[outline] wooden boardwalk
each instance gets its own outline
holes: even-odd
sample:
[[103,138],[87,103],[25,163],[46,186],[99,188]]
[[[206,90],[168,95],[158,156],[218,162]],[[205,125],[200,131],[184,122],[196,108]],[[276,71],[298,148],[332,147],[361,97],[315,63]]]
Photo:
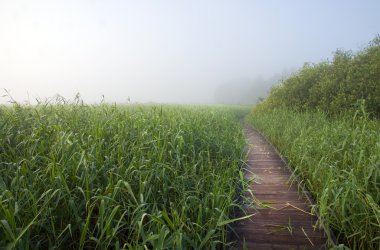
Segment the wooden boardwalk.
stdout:
[[[256,201],[256,208],[246,206],[246,214],[256,214],[250,218],[238,222],[234,224],[234,232],[231,237],[236,241],[236,245],[232,248],[245,249],[325,249],[327,238],[324,231],[314,227],[317,221],[317,217],[311,214],[311,205],[306,193],[297,189],[297,183],[289,183],[291,173],[286,164],[282,159],[277,152],[266,139],[250,126],[245,124],[245,132],[249,145],[249,155],[247,163],[247,169],[245,177],[249,179],[255,177],[251,187]],[[244,215],[241,211],[238,216]]]

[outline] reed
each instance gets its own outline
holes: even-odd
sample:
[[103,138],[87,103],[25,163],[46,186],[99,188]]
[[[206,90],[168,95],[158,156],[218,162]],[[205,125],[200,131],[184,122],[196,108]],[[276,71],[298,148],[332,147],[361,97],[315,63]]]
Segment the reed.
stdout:
[[253,111],[247,119],[271,140],[288,160],[294,171],[294,175],[299,177],[312,193],[317,203],[315,208],[319,210],[321,221],[326,227],[332,229],[340,242],[353,249],[380,249],[380,125],[378,121],[369,119],[363,109],[358,111],[353,115],[349,113],[332,118],[321,112],[297,112],[286,109],[276,109],[269,112],[258,109]]
[[244,136],[236,115],[241,112],[241,108],[186,106],[160,106],[84,105],[80,103],[59,102],[52,104],[44,103],[34,106],[17,104],[0,107],[0,246],[9,249],[48,249],[59,248],[72,249],[173,249],[206,249],[228,247],[226,234],[231,210],[236,206],[236,188],[239,181],[239,169],[244,157]]

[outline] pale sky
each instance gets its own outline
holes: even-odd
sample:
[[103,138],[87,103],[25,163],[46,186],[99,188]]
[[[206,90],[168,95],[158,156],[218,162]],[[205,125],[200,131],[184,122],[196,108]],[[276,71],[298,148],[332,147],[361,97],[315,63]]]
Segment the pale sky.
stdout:
[[[211,103],[215,101],[215,91],[221,85],[244,79],[270,78],[274,75],[290,69],[301,67],[304,62],[317,62],[331,57],[333,52],[338,48],[355,51],[366,46],[380,31],[380,1],[307,0],[227,1],[189,0],[155,1],[80,1],[0,0],[0,88],[9,90],[14,99],[21,102],[28,99],[51,97],[57,93],[71,99],[78,91],[86,102],[100,102],[102,94],[108,102],[125,102],[129,96],[132,102],[201,103]],[[3,97],[0,102],[6,102]]]

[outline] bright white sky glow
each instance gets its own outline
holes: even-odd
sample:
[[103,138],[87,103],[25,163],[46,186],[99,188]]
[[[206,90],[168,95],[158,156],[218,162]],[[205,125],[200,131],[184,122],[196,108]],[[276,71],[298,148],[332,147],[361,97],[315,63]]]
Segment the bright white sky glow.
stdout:
[[[36,0],[32,1],[0,0],[0,88],[6,88],[16,100],[21,101],[36,97],[50,97],[58,93],[70,99],[79,91],[86,102],[100,102],[102,94],[109,102],[125,102],[129,96],[133,102],[202,103],[213,103],[217,86],[243,79],[253,79],[259,76],[268,78],[287,69],[302,66],[305,61],[317,62],[331,57],[333,51],[339,48],[356,50],[364,46],[380,32],[380,1],[327,1],[306,1],[302,0],[288,1],[228,1],[224,0],[168,1],[50,1]],[[0,102],[6,102],[3,97]]]

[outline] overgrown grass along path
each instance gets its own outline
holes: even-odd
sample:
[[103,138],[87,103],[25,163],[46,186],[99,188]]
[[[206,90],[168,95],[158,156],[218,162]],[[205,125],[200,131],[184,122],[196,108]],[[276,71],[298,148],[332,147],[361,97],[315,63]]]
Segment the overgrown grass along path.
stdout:
[[238,243],[236,248],[261,249],[320,249],[326,247],[327,237],[324,231],[316,227],[317,219],[316,215],[312,211],[310,201],[306,192],[299,192],[296,182],[291,182],[290,178],[291,173],[286,164],[273,147],[266,139],[249,125],[245,123],[245,133],[249,146],[248,156],[245,177],[248,180],[252,180],[250,187],[253,193],[247,192],[245,195],[247,199],[254,199],[252,203],[257,207],[247,206],[245,212],[248,214],[255,214],[251,218],[237,222],[234,226],[235,234],[235,239]]
[[226,248],[226,238],[230,212],[236,205],[236,187],[239,181],[239,171],[244,153],[244,138],[236,113],[247,114],[239,108],[221,107],[178,106],[147,106],[89,105],[57,103],[53,105],[44,103],[37,106],[15,104],[11,107],[0,106],[0,249],[203,249]]
[[334,231],[339,243],[344,244],[352,249],[380,249],[380,124],[378,120],[370,120],[364,110],[335,117],[330,117],[326,114],[321,112],[298,112],[286,109],[261,112],[257,110],[251,113],[248,120],[266,136],[280,151],[288,160],[293,169],[295,174],[309,189],[316,201],[316,207],[320,211],[320,216],[325,225]]

